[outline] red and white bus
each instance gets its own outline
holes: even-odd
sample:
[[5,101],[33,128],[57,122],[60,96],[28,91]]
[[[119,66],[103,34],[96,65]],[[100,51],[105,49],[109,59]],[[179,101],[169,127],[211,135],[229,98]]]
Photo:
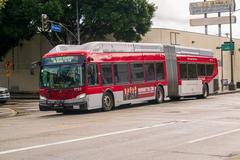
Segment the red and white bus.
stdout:
[[216,92],[218,88],[217,78],[218,70],[217,59],[213,57],[213,53],[209,50],[183,47],[178,46],[144,43],[103,42],[91,42],[81,45],[60,45],[55,47],[48,53],[44,55],[41,62],[40,81],[40,100],[39,107],[41,111],[54,110],[58,112],[65,112],[69,110],[88,110],[101,108],[106,112],[120,105],[140,103],[144,101],[154,101],[161,104],[167,96],[174,101],[181,97],[192,96],[196,96],[200,98],[205,98],[210,94]]

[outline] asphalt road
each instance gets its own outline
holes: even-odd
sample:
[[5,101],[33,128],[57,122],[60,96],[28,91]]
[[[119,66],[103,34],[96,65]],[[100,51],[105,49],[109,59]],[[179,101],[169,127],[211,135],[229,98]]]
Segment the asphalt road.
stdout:
[[26,101],[7,105],[16,111],[16,116],[0,119],[0,160],[95,160],[196,160],[234,160],[239,159],[240,149],[240,93],[226,95],[212,96],[207,99],[195,100],[188,99],[175,102],[168,102],[157,105],[150,105],[144,104],[127,107],[123,107],[110,112],[99,112],[99,111],[76,114],[65,115],[52,112],[41,112],[37,110],[37,102]]

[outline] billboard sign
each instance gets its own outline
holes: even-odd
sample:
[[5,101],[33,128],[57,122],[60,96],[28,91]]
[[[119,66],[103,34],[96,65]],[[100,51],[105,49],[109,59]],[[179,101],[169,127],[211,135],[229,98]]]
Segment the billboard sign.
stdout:
[[[193,26],[197,26],[212,25],[224,24],[228,24],[230,23],[230,19],[229,16],[225,16],[221,17],[216,17],[206,18],[194,19],[190,19],[190,25]],[[236,16],[232,16],[232,20],[231,23],[236,23]]]
[[231,11],[235,11],[235,0],[213,0],[215,1],[198,2],[190,3],[189,7],[191,16],[192,15],[196,15],[208,13],[212,13],[225,12],[229,12],[231,6]]

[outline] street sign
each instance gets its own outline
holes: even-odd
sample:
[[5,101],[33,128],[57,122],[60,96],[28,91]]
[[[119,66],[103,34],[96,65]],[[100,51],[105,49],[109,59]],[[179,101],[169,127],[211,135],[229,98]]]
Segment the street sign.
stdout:
[[51,30],[55,32],[61,32],[62,28],[62,26],[60,25],[52,24],[51,26]]
[[231,11],[235,11],[235,0],[216,0],[214,1],[198,2],[190,3],[189,8],[191,16],[192,15],[196,15],[208,13],[212,13],[225,12],[229,12],[231,6]]
[[224,51],[234,51],[235,46],[233,41],[232,43],[230,42],[223,42],[225,43],[221,45],[221,50]]
[[[193,26],[198,26],[213,25],[224,24],[228,24],[230,23],[230,19],[229,16],[225,16],[221,17],[216,17],[206,18],[194,19],[190,19],[190,25]],[[232,24],[235,23],[236,23],[236,16],[232,16]]]

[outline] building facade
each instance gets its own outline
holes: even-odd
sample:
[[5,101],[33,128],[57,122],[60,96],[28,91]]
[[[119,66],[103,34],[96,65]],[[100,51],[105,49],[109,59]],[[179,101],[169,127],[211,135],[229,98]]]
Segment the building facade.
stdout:
[[[227,37],[220,37],[212,35],[207,35],[198,33],[188,32],[176,30],[157,28],[152,28],[151,31],[146,34],[142,41],[142,42],[153,43],[160,43],[178,45],[189,47],[200,48],[211,49],[213,52],[215,57],[218,59],[219,63],[219,72],[218,76],[220,88],[221,88],[221,80],[223,74],[224,83],[225,83],[224,89],[228,89],[228,88],[227,84],[230,83],[231,79],[231,55],[229,51],[225,52],[223,52],[223,65],[222,67],[221,60],[221,50],[216,48],[219,48],[224,42],[228,42],[231,40]],[[234,83],[240,82],[240,39],[232,39],[235,43],[235,49],[233,59],[233,67]]]
[[[8,88],[13,92],[38,92],[39,76],[39,68],[35,69],[36,74],[31,76],[30,71],[31,63],[35,61],[40,60],[43,54],[48,52],[52,47],[48,41],[45,37],[40,35],[40,34],[35,35],[30,41],[24,41],[20,42],[19,46],[16,47],[11,49],[0,64],[0,86]],[[10,76],[8,78],[6,71],[7,73],[6,64],[8,61],[12,64]]]
[[[7,87],[13,92],[38,92],[39,80],[39,68],[35,69],[35,75],[30,75],[30,66],[33,61],[40,60],[42,55],[48,52],[52,47],[45,37],[38,34],[29,41],[24,41],[20,43],[20,45],[12,49],[6,56],[2,62],[0,62],[0,86]],[[210,49],[214,51],[214,55],[221,63],[221,50],[215,49],[225,42],[229,41],[229,38],[225,37],[221,37],[196,33],[167,29],[158,28],[154,28],[144,36],[142,42],[145,43],[161,43],[166,44],[179,45],[189,47]],[[219,65],[219,81],[222,75],[222,68],[223,70],[223,76],[224,82],[230,82],[231,78],[231,69],[230,52],[223,52],[223,68],[220,62]],[[240,82],[240,39],[234,39],[235,45],[235,52],[233,61],[234,71],[234,82]],[[6,62],[11,62],[13,66],[9,78],[6,73]],[[227,86],[224,88],[227,89]]]

